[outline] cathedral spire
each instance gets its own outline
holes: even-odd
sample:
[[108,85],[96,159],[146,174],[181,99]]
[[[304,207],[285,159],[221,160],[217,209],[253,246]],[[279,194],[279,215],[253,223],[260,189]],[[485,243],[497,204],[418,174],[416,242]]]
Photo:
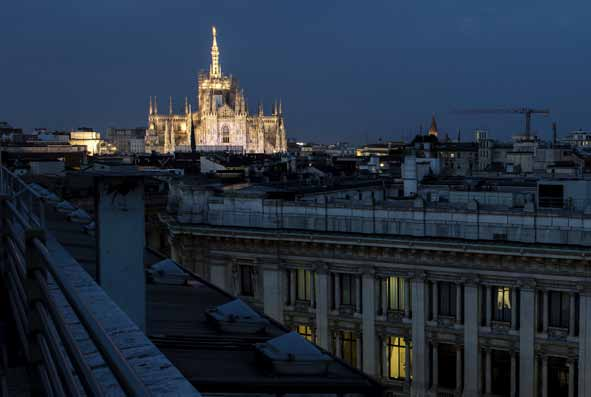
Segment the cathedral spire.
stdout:
[[185,114],[188,114],[189,112],[189,110],[188,97],[185,97]]
[[149,99],[149,115],[152,115],[153,113],[153,109],[152,96],[150,96]]
[[211,51],[211,59],[210,74],[210,78],[221,78],[221,67],[219,63],[219,51],[217,43],[217,32],[215,26],[212,26],[212,31],[213,41]]
[[282,101],[283,100],[279,99],[279,106],[278,111],[279,115],[282,115],[283,114],[282,107]]
[[158,114],[157,100],[157,96],[155,96],[154,99],[154,105],[153,110],[154,114]]
[[173,109],[172,96],[170,96],[169,99],[169,114],[172,114],[173,113]]

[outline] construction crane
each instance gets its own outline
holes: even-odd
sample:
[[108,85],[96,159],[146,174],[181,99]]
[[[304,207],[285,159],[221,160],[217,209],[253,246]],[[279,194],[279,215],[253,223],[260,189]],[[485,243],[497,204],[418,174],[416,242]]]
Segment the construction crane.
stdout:
[[531,118],[533,114],[538,114],[543,116],[547,116],[551,113],[549,109],[535,109],[524,107],[520,108],[510,108],[488,109],[472,109],[458,110],[451,112],[457,114],[521,114],[525,115],[525,136],[530,138],[531,134]]

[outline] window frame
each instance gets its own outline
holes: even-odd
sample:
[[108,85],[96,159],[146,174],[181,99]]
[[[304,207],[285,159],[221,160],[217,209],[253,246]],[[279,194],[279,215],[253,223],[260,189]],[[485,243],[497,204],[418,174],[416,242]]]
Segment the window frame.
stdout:
[[[255,297],[255,292],[254,271],[255,267],[253,265],[239,264],[240,286],[240,296],[246,296]],[[248,282],[245,281],[248,280]]]
[[[512,294],[514,293],[513,288],[509,287],[501,286],[496,286],[492,288],[493,300],[492,317],[494,321],[511,322],[513,309],[512,304]],[[499,308],[500,298],[500,293],[502,296],[502,303],[503,307]]]
[[304,324],[298,324],[296,327],[296,332],[310,342],[314,343],[315,341],[315,335],[314,331],[310,325]]
[[228,126],[227,125],[223,125],[222,128],[222,143],[230,143],[230,130]]
[[[412,357],[412,345],[407,342],[406,338],[398,336],[387,336],[388,368],[387,378],[397,380],[406,380],[411,373],[412,358],[410,362],[406,364],[406,349],[410,349],[409,357]],[[393,375],[393,356],[395,352],[397,355],[397,376]]]
[[[569,293],[562,291],[548,291],[548,327],[563,328],[568,329],[570,324],[570,297]],[[553,309],[559,309],[556,311]]]
[[[395,276],[390,276],[386,278],[386,285],[387,309],[394,311],[404,311],[405,307],[405,295],[406,281],[403,277]],[[393,295],[393,289],[396,292]]]
[[[351,306],[355,305],[356,292],[355,289],[355,275],[347,273],[342,273],[339,275],[340,291],[340,304],[344,306]],[[344,287],[347,286],[347,288]]]
[[301,269],[297,268],[295,274],[296,272],[296,300],[303,301],[311,302],[312,286],[312,271],[305,269]]
[[[457,313],[457,297],[456,284],[451,282],[445,281],[439,281],[437,286],[438,300],[438,315],[446,317],[455,317]],[[445,297],[447,301],[444,299]]]
[[[341,359],[346,362],[353,367],[357,368],[357,359],[358,361],[357,352],[357,338],[353,331],[340,331]],[[349,344],[348,349],[346,348]]]

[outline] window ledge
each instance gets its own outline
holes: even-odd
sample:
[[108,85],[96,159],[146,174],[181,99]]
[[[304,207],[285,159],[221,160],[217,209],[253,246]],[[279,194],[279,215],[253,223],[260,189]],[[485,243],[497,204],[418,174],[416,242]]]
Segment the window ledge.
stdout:
[[568,328],[560,327],[555,327],[549,326],[547,330],[547,338],[552,339],[562,339],[568,337],[569,333],[569,329]]

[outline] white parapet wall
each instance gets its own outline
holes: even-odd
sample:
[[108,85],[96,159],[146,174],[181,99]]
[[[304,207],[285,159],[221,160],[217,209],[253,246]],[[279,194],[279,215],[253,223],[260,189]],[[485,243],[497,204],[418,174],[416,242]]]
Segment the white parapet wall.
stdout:
[[533,243],[560,244],[591,246],[591,214],[581,211],[551,210],[538,210],[519,208],[493,208],[481,205],[475,199],[463,204],[451,205],[438,203],[430,204],[418,198],[413,201],[388,201],[373,205],[359,201],[319,203],[315,202],[276,200],[245,196],[216,194],[204,188],[173,188],[169,208],[181,223],[205,224],[216,226],[233,226],[242,227],[304,230],[328,232],[373,234],[477,240],[491,240]]

